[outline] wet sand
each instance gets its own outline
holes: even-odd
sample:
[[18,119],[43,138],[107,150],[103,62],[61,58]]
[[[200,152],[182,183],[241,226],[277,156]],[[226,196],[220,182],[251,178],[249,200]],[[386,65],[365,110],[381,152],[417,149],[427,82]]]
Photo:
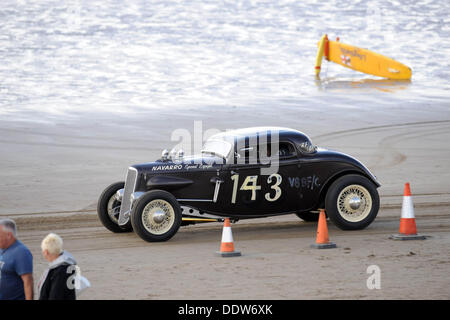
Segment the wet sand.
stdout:
[[[56,232],[64,238],[66,247],[76,258],[83,274],[91,281],[92,286],[79,299],[306,299],[449,299],[450,280],[447,275],[450,267],[450,261],[448,249],[450,241],[450,217],[447,205],[436,207],[416,206],[417,225],[420,234],[430,236],[426,241],[392,241],[388,237],[398,231],[400,207],[382,208],[379,216],[369,228],[361,231],[345,232],[328,223],[330,240],[337,244],[337,249],[317,250],[309,247],[315,240],[316,224],[304,222],[292,215],[281,217],[240,221],[232,226],[235,248],[242,253],[242,257],[220,258],[214,253],[219,249],[222,229],[221,224],[215,223],[183,227],[168,243],[147,243],[133,233],[114,235],[102,227],[94,215],[86,214],[85,219],[73,221],[69,218],[64,221],[33,224],[31,220],[19,220],[19,224],[32,227],[22,229],[21,238],[32,250],[35,260],[35,274],[40,275],[46,267],[39,251],[39,243],[49,230]],[[369,289],[366,282],[372,274],[367,269],[374,265],[380,269],[380,289]]]
[[[49,232],[58,232],[65,240],[66,249],[72,252],[78,260],[83,274],[94,284],[81,298],[86,299],[383,299],[450,299],[450,283],[447,275],[450,270],[449,248],[450,240],[450,172],[446,166],[450,155],[450,116],[445,105],[422,106],[412,103],[388,108],[364,107],[355,108],[335,107],[280,107],[256,106],[245,108],[195,109],[157,111],[141,115],[76,116],[69,118],[46,119],[40,123],[1,121],[0,131],[2,156],[0,160],[0,217],[14,217],[18,223],[20,237],[32,250],[35,260],[35,279],[46,267],[39,248],[41,239]],[[183,227],[174,238],[165,243],[146,243],[133,233],[116,235],[106,230],[96,218],[95,207],[98,196],[107,184],[124,179],[126,168],[132,164],[156,159],[163,148],[169,148],[178,142],[170,142],[171,133],[178,127],[193,131],[195,121],[202,120],[203,130],[214,128],[221,130],[258,125],[272,125],[290,127],[304,131],[320,146],[349,153],[364,162],[380,180],[381,209],[375,222],[365,230],[352,232],[341,231],[329,223],[331,241],[338,243],[338,248],[324,251],[310,249],[309,245],[315,241],[316,224],[303,222],[294,215],[239,222],[232,227],[236,246],[244,255],[230,260],[214,256],[219,246],[222,226],[216,223]],[[398,229],[404,182],[410,182],[415,202],[418,230],[432,237],[424,241],[395,242],[387,238]],[[369,265],[378,265],[381,271],[381,290],[369,290],[366,285]]]

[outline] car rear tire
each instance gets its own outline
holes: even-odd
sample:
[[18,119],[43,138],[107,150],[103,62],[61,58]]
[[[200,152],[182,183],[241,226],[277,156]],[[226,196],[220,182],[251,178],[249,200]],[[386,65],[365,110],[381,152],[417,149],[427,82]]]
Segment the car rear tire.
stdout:
[[377,216],[379,208],[379,195],[375,184],[366,177],[359,175],[351,174],[338,178],[329,188],[325,198],[325,208],[329,218],[336,226],[343,230],[357,230],[366,228]]
[[115,233],[120,233],[133,231],[130,220],[123,226],[118,226],[118,219],[120,208],[121,202],[116,199],[115,195],[117,191],[124,188],[124,182],[118,182],[110,185],[104,190],[99,198],[97,208],[97,213],[100,220],[105,227],[109,230]]
[[159,190],[152,190],[139,197],[131,213],[131,223],[135,232],[145,241],[152,242],[167,241],[175,235],[181,225],[182,219],[181,207],[175,197],[167,191]]

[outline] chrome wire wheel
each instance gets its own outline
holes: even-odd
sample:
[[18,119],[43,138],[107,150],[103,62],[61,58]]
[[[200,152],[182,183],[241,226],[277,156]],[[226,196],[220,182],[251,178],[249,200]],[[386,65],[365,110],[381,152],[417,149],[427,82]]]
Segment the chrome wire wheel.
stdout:
[[149,202],[144,208],[142,212],[142,223],[145,229],[150,233],[156,235],[161,235],[169,231],[172,227],[175,221],[175,214],[174,209],[170,203],[164,200],[160,199],[156,199]]
[[346,220],[350,222],[359,222],[365,219],[370,213],[372,209],[372,198],[368,190],[364,187],[360,185],[353,184],[346,187],[340,192],[337,198],[337,208],[340,215]]
[[118,218],[119,218],[121,202],[119,202],[116,198],[114,194],[109,200],[107,204],[107,212],[109,217],[114,223],[118,224]]

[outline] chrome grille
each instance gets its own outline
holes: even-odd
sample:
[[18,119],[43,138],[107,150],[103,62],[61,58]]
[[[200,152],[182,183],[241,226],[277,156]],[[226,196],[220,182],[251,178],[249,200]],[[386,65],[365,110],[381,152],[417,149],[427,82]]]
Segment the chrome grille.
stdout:
[[128,222],[132,204],[131,200],[131,196],[135,190],[136,186],[137,176],[137,170],[131,166],[128,170],[125,183],[124,192],[120,209],[120,212],[118,224],[123,225]]

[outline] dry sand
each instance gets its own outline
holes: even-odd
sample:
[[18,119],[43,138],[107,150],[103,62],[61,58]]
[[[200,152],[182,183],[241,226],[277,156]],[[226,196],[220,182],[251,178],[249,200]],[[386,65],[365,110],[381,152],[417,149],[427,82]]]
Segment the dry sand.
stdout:
[[[48,119],[40,124],[25,122],[3,122],[0,128],[1,217],[12,217],[17,220],[22,241],[32,250],[35,260],[35,278],[39,278],[46,264],[40,254],[40,241],[49,232],[57,232],[65,239],[65,248],[77,258],[83,274],[92,282],[92,286],[80,299],[365,299],[450,299],[450,183],[450,172],[446,166],[450,155],[450,118],[446,106],[421,106],[413,104],[382,109],[330,107],[324,109],[252,107],[246,109],[224,108],[208,113],[201,109],[160,111],[136,117],[129,116],[58,119]],[[381,209],[375,222],[365,230],[350,232],[341,231],[329,223],[330,238],[338,245],[337,249],[315,250],[308,247],[315,241],[316,224],[303,222],[294,215],[238,222],[232,226],[236,248],[243,253],[242,257],[224,259],[214,255],[220,245],[221,225],[216,223],[183,227],[172,240],[164,243],[147,243],[134,234],[112,234],[102,227],[95,214],[95,203],[103,188],[112,182],[123,180],[128,165],[155,159],[162,149],[174,145],[170,140],[171,131],[178,128],[193,129],[194,120],[203,120],[203,130],[211,128],[223,129],[262,125],[276,125],[296,128],[309,134],[317,145],[349,153],[364,162],[380,180]],[[411,182],[419,232],[432,237],[423,241],[394,241],[387,238],[398,229],[404,182]],[[376,264],[381,270],[381,289],[368,289],[366,282],[369,276],[366,268]],[[274,110],[281,117],[273,119]]]

